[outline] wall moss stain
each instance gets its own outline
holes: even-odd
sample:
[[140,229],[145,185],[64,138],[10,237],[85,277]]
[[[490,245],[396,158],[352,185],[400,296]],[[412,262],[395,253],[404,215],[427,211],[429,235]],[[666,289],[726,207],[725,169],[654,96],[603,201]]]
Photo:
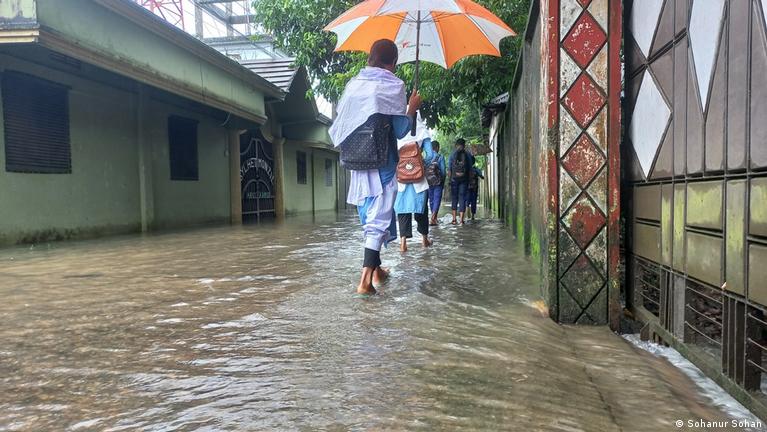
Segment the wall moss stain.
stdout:
[[673,234],[672,261],[674,269],[681,272],[685,271],[686,252],[685,231],[686,190],[685,184],[674,185],[673,206]]
[[517,237],[517,239],[524,243],[526,241],[526,237],[524,229],[524,217],[520,214],[519,214],[516,221]]
[[672,261],[673,229],[673,185],[667,184],[662,186],[661,190],[662,194],[661,209],[661,235],[662,263],[671,267]]
[[687,251],[686,268],[688,275],[707,283],[718,287],[722,285],[722,267],[723,239],[693,232],[687,232]]
[[538,232],[535,230],[531,230],[530,237],[531,249],[530,247],[531,252],[531,256],[539,263],[541,256],[541,251],[540,238]]
[[634,228],[634,251],[636,254],[654,262],[660,262],[660,229],[657,227],[640,223],[635,223]]
[[659,221],[661,218],[661,193],[660,186],[656,185],[651,186],[645,186],[635,187],[633,191],[633,195],[634,217],[637,218]]
[[696,227],[721,230],[723,225],[723,182],[719,181],[714,181],[710,182],[703,182],[689,183],[687,190],[687,225]]
[[726,226],[727,230],[726,235],[726,261],[725,273],[726,289],[733,292],[743,295],[745,292],[744,280],[745,266],[745,207],[746,180],[739,180],[727,182]]
[[59,241],[78,240],[96,238],[108,235],[123,234],[138,232],[141,228],[140,224],[130,224],[128,225],[108,225],[70,229],[66,228],[50,228],[20,232],[14,235],[4,235],[0,236],[0,246],[4,246],[30,244],[34,245]]
[[753,244],[749,246],[749,285],[748,294],[749,300],[757,302],[760,304],[767,304],[767,264],[767,247],[759,245]]
[[750,205],[750,233],[756,235],[767,236],[767,178],[756,178],[751,180]]
[[54,241],[61,241],[76,238],[82,230],[76,229],[72,230],[68,229],[61,230],[55,229],[47,229],[34,232],[21,234],[17,241],[17,244],[36,244]]

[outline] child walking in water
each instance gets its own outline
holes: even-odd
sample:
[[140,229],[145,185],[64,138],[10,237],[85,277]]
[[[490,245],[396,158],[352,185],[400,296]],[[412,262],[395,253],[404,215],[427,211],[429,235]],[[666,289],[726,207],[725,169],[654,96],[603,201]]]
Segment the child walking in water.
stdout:
[[[376,294],[374,286],[383,282],[389,273],[381,267],[380,252],[384,244],[396,237],[396,221],[393,210],[397,189],[395,174],[398,160],[397,149],[397,138],[405,137],[411,126],[410,118],[414,118],[422,100],[415,90],[411,96],[407,107],[404,82],[394,75],[398,57],[398,47],[390,40],[382,39],[372,44],[367,66],[348,83],[337,107],[337,116],[329,131],[335,146],[341,148],[342,163],[347,162],[349,168],[352,162],[357,162],[356,169],[350,168],[351,176],[347,202],[357,207],[363,231],[364,242],[362,271],[357,290],[359,294]],[[359,161],[370,162],[370,148],[363,146],[353,147],[357,142],[354,134],[364,127],[373,128],[365,134],[369,137],[385,137],[385,160],[369,168]],[[376,143],[365,142],[374,147]]]
[[[422,235],[422,243],[425,248],[431,246],[432,242],[429,238],[429,223],[427,202],[428,198],[429,184],[425,174],[420,180],[414,183],[398,183],[398,191],[394,207],[398,218],[400,237],[400,252],[408,252],[407,240],[413,237],[412,228],[412,222],[415,218],[418,232]],[[416,137],[407,136],[399,141],[400,148],[413,142],[417,143],[420,151],[425,153],[425,159],[430,161],[434,156],[431,139],[425,126],[419,119],[417,122]]]
[[429,185],[428,196],[428,201],[431,212],[430,226],[434,226],[438,225],[438,216],[442,198],[446,174],[445,160],[443,156],[439,153],[440,145],[438,141],[432,139],[431,143],[432,151],[431,155],[427,154],[424,158],[424,162],[426,166],[426,178]]
[[466,209],[471,212],[471,220],[474,221],[477,210],[477,205],[479,193],[479,180],[485,178],[479,168],[475,167],[471,167],[467,192],[467,200]]

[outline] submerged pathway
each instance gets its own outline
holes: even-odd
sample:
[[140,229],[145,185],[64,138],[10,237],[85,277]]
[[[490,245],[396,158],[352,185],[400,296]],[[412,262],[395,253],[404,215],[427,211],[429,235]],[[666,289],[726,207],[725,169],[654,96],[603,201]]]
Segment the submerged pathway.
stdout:
[[361,260],[359,230],[352,217],[334,216],[321,223],[297,222],[278,227],[217,228],[145,237],[138,236],[0,250],[0,430],[396,430],[653,431],[676,430],[675,419],[728,419],[701,396],[692,381],[665,362],[635,349],[605,328],[559,327],[530,305],[540,299],[540,289],[531,263],[513,249],[509,232],[489,221],[459,228],[442,225],[434,230],[435,247],[425,251],[414,241],[405,257],[392,247],[381,255],[393,274],[380,296],[368,300],[352,298]]

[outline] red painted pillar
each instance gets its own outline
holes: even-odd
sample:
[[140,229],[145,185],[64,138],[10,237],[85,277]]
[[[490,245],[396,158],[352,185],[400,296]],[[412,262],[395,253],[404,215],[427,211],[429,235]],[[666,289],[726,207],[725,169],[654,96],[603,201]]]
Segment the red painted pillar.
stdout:
[[548,141],[547,153],[549,258],[548,263],[548,298],[552,317],[561,323],[608,324],[617,329],[621,310],[619,301],[620,283],[618,269],[619,258],[620,170],[619,164],[621,63],[619,55],[622,36],[621,0],[542,0],[541,5],[544,34],[543,54],[546,58],[544,74],[546,86]]

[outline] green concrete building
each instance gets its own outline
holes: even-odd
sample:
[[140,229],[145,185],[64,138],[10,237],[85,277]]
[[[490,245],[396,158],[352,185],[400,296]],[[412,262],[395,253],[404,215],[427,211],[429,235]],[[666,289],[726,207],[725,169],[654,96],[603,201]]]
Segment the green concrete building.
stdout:
[[334,149],[327,131],[332,121],[319,112],[314,100],[305,96],[311,88],[310,81],[305,69],[294,67],[292,59],[242,61],[243,65],[276,85],[287,94],[283,102],[267,104],[268,122],[262,129],[265,140],[271,143],[277,156],[275,160],[278,170],[284,174],[278,182],[277,188],[281,190],[283,199],[277,198],[276,207],[278,215],[293,215],[311,212],[335,210],[343,206],[346,194],[345,170],[338,164],[338,154]]
[[[319,115],[313,102],[305,97],[308,81],[303,71],[295,70],[287,88],[274,83],[161,20],[132,2],[107,0],[11,0],[0,2],[0,244],[26,243],[214,223],[241,223],[247,206],[255,199],[262,205],[256,219],[336,206],[338,193],[337,155],[331,151],[327,131],[329,120]],[[255,164],[245,151],[255,136],[269,157]],[[307,154],[305,173],[313,174],[301,185],[296,173],[297,153]],[[258,188],[245,184],[249,162],[252,166]],[[305,198],[307,186],[313,200]],[[325,186],[328,175],[334,185]]]

